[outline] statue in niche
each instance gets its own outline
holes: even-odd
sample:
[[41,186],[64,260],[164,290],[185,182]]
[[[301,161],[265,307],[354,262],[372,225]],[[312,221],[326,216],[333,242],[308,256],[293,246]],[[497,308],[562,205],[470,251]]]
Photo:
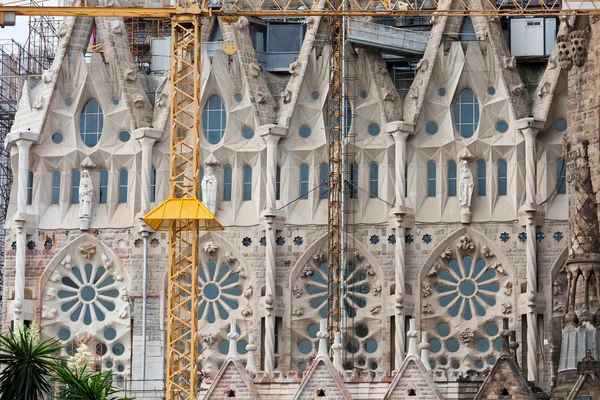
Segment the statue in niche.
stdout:
[[470,207],[471,203],[471,199],[474,185],[473,176],[468,166],[468,161],[464,159],[460,171],[460,182],[459,201],[461,206],[465,206]]
[[91,208],[93,192],[94,188],[93,187],[92,181],[87,170],[83,170],[81,176],[79,187],[79,212],[80,230],[89,230],[90,226],[91,212]]
[[213,168],[210,166],[206,166],[205,174],[201,182],[202,196],[203,202],[209,210],[213,215],[216,211],[217,182],[217,177],[213,174]]

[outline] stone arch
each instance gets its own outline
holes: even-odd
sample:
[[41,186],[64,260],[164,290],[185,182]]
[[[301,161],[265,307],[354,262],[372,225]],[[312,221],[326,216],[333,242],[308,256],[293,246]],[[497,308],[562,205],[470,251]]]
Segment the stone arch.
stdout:
[[506,258],[498,248],[482,233],[468,227],[461,227],[452,233],[435,248],[422,266],[418,274],[418,291],[414,296],[416,305],[414,314],[418,316],[421,329],[428,331],[430,336],[432,366],[451,379],[470,369],[482,371],[494,365],[501,349],[500,329],[502,317],[516,318],[517,302],[515,274]]
[[63,355],[71,355],[75,347],[82,343],[86,343],[97,356],[97,361],[102,363],[102,369],[112,369],[119,381],[127,375],[131,365],[131,330],[130,307],[128,300],[128,290],[131,281],[120,261],[113,251],[94,236],[85,232],[60,249],[48,264],[40,278],[41,325],[45,336],[56,337],[65,347]]
[[[509,266],[510,264],[507,258],[497,246],[486,236],[479,231],[468,227],[464,226],[451,233],[434,248],[424,262],[419,270],[417,283],[421,284],[426,275],[436,259],[440,256],[445,249],[462,236],[469,235],[478,242],[483,244],[488,247],[504,266]],[[511,267],[507,271],[510,276],[514,275]],[[418,290],[422,289],[419,285]]]
[[[349,266],[346,280],[347,294],[344,303],[345,310],[344,317],[348,323],[343,325],[345,353],[351,355],[348,359],[345,367],[375,370],[385,367],[386,359],[384,355],[388,349],[381,336],[385,325],[385,294],[382,289],[383,273],[375,258],[362,244],[356,242],[356,253],[348,262]],[[323,235],[311,245],[295,264],[290,273],[290,284],[289,305],[286,317],[290,320],[291,331],[290,350],[292,370],[303,370],[310,366],[311,359],[316,356],[318,323],[321,318],[327,317],[327,291],[328,285],[327,276],[328,270],[327,235]]]
[[[256,280],[254,271],[248,264],[242,255],[226,238],[214,232],[205,232],[199,239],[199,317],[198,329],[203,371],[210,376],[214,376],[226,358],[229,343],[227,339],[231,320],[236,320],[238,330],[241,336],[238,341],[238,350],[244,363],[246,359],[246,346],[249,332],[260,333],[260,327],[255,326],[255,313],[257,309],[259,290],[256,285]],[[165,271],[163,293],[167,293],[168,277],[168,271]],[[212,285],[211,292],[207,294],[212,298],[203,298],[204,290]],[[169,307],[166,300],[163,307]]]

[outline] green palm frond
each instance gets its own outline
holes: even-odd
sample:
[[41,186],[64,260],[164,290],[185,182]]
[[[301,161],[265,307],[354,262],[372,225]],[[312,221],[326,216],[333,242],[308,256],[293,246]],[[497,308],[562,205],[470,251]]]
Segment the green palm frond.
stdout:
[[0,373],[0,400],[37,400],[50,392],[51,388],[49,377],[54,371],[54,366],[57,360],[56,355],[61,347],[55,339],[48,339],[38,343],[38,335],[27,328],[21,328],[16,331],[11,331],[5,334],[0,334],[0,363],[4,367]]
[[112,372],[102,373],[104,372],[88,372],[84,369],[80,371],[70,369],[67,365],[56,365],[56,377],[53,379],[61,383],[61,387],[57,400],[134,400],[132,399],[118,396],[121,390],[112,386]]

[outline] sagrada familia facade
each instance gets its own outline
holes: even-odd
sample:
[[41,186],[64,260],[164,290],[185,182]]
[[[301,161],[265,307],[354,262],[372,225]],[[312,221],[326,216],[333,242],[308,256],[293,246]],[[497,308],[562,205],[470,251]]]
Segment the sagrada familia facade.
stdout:
[[[329,66],[328,19],[315,17],[295,21],[205,20],[202,43],[235,42],[238,51],[232,55],[204,45],[202,61],[202,198],[226,230],[201,234],[199,280],[201,398],[302,399],[591,399],[600,399],[600,236],[598,208],[600,177],[600,20],[584,17],[560,19],[546,58],[524,61],[510,53],[501,19],[457,16],[431,19],[421,54],[397,61],[377,47],[350,42],[347,48],[347,135],[352,138],[354,160],[348,167],[346,201],[352,208],[352,253],[347,258],[344,328],[329,353],[326,325],[328,273],[328,178],[327,109]],[[5,328],[15,321],[38,321],[45,336],[58,338],[67,357],[80,342],[90,344],[100,368],[114,371],[116,382],[141,399],[163,399],[168,236],[151,230],[140,218],[169,196],[169,85],[165,72],[141,73],[131,55],[122,18],[65,18],[59,32],[61,43],[52,67],[38,80],[28,79],[23,86],[15,122],[7,140],[14,179],[6,227],[3,320]],[[278,70],[268,66],[286,59],[277,46],[296,50],[291,63]],[[101,53],[85,54],[92,33],[103,48]],[[455,0],[440,1],[441,8],[455,7]]]

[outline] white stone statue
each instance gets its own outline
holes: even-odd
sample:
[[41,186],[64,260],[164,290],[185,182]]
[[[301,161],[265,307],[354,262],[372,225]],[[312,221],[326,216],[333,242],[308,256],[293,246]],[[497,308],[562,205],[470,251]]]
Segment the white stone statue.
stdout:
[[213,168],[207,165],[204,176],[201,182],[202,200],[211,213],[215,214],[216,210],[217,184],[218,184],[216,176],[213,173]]
[[79,208],[80,230],[89,230],[91,215],[91,208],[93,192],[94,188],[93,187],[92,181],[87,170],[83,170],[81,176],[79,187],[79,202],[80,206]]
[[461,206],[465,206],[470,207],[471,203],[471,199],[474,185],[473,176],[470,169],[469,169],[467,160],[463,160],[463,162],[460,171],[460,180],[459,201]]

